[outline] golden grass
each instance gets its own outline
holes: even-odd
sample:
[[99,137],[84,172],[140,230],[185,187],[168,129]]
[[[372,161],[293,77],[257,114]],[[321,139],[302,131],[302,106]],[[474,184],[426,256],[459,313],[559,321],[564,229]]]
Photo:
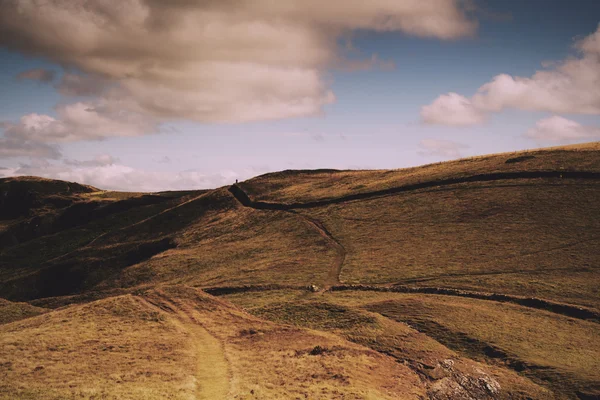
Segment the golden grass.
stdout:
[[28,303],[18,302],[11,302],[7,300],[0,298],[0,325],[12,322],[42,314],[48,311],[47,309],[40,307],[33,306]]
[[[445,277],[414,283],[415,286],[450,287],[478,291],[486,291],[521,296],[551,299],[561,302],[585,306],[591,308],[600,308],[600,290],[598,272],[592,268],[575,269],[571,271],[560,269],[553,271],[537,271],[533,272],[521,271],[514,273],[505,273],[494,275],[469,275],[458,277]],[[587,252],[591,254],[599,247],[590,245],[584,248],[580,247],[575,250],[579,252]],[[563,259],[558,252],[551,253]],[[558,263],[555,259],[549,262]]]
[[133,297],[127,296],[104,300],[87,305],[72,307],[25,320],[1,326],[0,366],[1,370],[0,398],[11,399],[56,399],[75,398],[92,399],[105,398],[188,399],[193,391],[193,380],[188,371],[193,370],[194,360],[189,344],[175,325]]
[[[239,184],[253,200],[258,200],[287,203],[312,201],[339,197],[350,194],[368,192],[421,182],[447,178],[499,172],[554,170],[600,171],[600,145],[594,143],[572,149],[565,147],[481,156],[408,168],[393,170],[331,171],[320,172],[316,171],[286,171],[263,175]],[[505,163],[508,159],[521,156],[534,156],[523,161],[514,163]]]
[[[253,317],[229,305],[212,308],[207,302],[216,302],[204,294],[190,289],[171,291],[165,290],[171,297],[182,299],[194,299],[195,309],[204,327],[222,342],[232,373],[230,397],[237,395],[240,399],[260,398],[273,399],[286,398],[377,399],[412,398],[424,393],[418,378],[410,369],[398,364],[392,359],[329,334],[270,323]],[[319,345],[324,351],[320,353],[310,354]]]
[[306,285],[315,283],[320,285],[327,277],[329,267],[336,253],[323,238],[301,219],[288,213],[261,211],[241,207],[231,199],[232,208],[227,210],[209,211],[175,236],[179,247],[167,251],[139,264],[126,268],[112,280],[107,281],[100,287],[123,286],[134,286],[141,283],[164,282],[185,284],[199,286],[208,286],[275,283]]
[[[353,296],[345,293],[324,295],[292,293],[277,291],[273,293],[246,293],[227,295],[227,299],[245,308],[252,314],[272,321],[331,332],[354,342],[391,356],[423,377],[428,377],[422,382],[430,398],[439,398],[434,395],[437,388],[451,382],[468,381],[474,377],[491,377],[499,383],[502,389],[500,398],[534,398],[547,399],[553,397],[548,391],[513,372],[505,368],[477,363],[462,357],[438,342],[406,325],[357,307],[363,300],[353,301]],[[467,396],[478,398],[488,398],[489,394],[474,388],[469,392],[463,388],[455,388],[454,397]],[[453,366],[451,373],[442,366],[448,364],[449,359]]]
[[140,197],[147,193],[135,192],[125,192],[115,191],[99,190],[94,192],[86,193],[81,195],[82,198],[86,198],[92,200],[117,201],[133,198]]
[[[577,390],[593,395],[599,380],[598,324],[508,304],[446,296],[355,292],[312,293],[301,290],[274,290],[226,295],[227,299],[253,314],[184,285],[201,287],[274,284],[294,286],[331,283],[343,250],[331,243],[340,242],[345,253],[340,279],[346,283],[436,286],[531,296],[600,309],[597,248],[600,243],[599,184],[591,180],[557,179],[514,180],[451,185],[291,212],[253,209],[241,206],[225,188],[210,191],[160,193],[166,200],[155,204],[128,206],[93,221],[1,249],[0,258],[0,296],[16,299],[32,299],[32,304],[55,308],[72,303],[91,302],[50,311],[30,304],[0,301],[0,398],[261,398],[443,398],[454,391],[476,398],[553,399],[553,394],[538,385],[550,387],[558,398],[572,398]],[[599,143],[585,146],[486,156],[395,171],[287,172],[265,175],[241,184],[254,199],[288,202],[321,199],[438,179],[501,171],[570,170],[600,172]],[[140,193],[108,192],[82,187],[83,194],[68,195],[99,205],[125,205],[138,200]],[[44,180],[24,179],[20,182],[39,190],[42,199],[76,186]],[[51,217],[43,207],[24,218]],[[4,221],[2,229],[11,229],[13,222]],[[320,223],[333,237],[319,230]]]
[[415,326],[429,335],[465,355],[484,361],[489,360],[484,350],[488,345],[507,354],[496,354],[500,361],[524,364],[526,376],[537,377],[539,382],[546,380],[555,390],[567,392],[577,390],[598,390],[600,379],[600,344],[596,339],[600,334],[600,325],[539,310],[534,310],[515,305],[497,302],[445,296],[363,292],[338,292],[327,296],[335,304],[351,304]]
[[3,378],[0,384],[1,398],[61,399],[65,398],[108,399],[200,398],[274,399],[291,398],[378,399],[414,398],[425,395],[418,376],[408,368],[381,354],[326,333],[279,325],[257,319],[228,304],[190,288],[180,287],[167,287],[162,289],[108,299],[55,311],[45,315],[1,326],[0,369]]
[[[451,298],[433,295],[397,295],[395,299],[388,303],[375,303],[367,308],[374,310],[390,310],[392,315],[419,317],[429,319],[444,325],[454,332],[462,332],[470,336],[504,349],[533,364],[561,369],[593,381],[600,380],[600,344],[596,339],[600,333],[600,326],[595,323],[575,319],[539,310],[533,310],[510,304],[463,298]],[[392,311],[397,307],[397,312]]]
[[301,212],[320,220],[346,249],[347,255],[341,271],[341,281],[347,283],[398,283],[431,286],[437,285],[519,295],[528,295],[600,308],[597,284],[598,271],[595,267],[600,259],[596,249],[600,243],[600,216],[597,202],[600,197],[600,185],[589,183],[559,185],[553,180],[534,180],[525,182],[508,181],[500,183],[455,185],[441,189],[424,190],[306,210]]

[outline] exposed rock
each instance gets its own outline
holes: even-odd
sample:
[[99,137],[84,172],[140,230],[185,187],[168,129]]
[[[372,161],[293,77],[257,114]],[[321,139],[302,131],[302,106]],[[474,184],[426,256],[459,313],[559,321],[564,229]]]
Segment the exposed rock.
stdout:
[[436,368],[428,376],[432,377],[446,375],[442,378],[436,380],[429,386],[428,395],[431,400],[490,400],[499,398],[501,388],[498,382],[485,372],[479,369],[475,369],[473,374],[466,374],[455,369],[453,360],[449,359],[440,362]]

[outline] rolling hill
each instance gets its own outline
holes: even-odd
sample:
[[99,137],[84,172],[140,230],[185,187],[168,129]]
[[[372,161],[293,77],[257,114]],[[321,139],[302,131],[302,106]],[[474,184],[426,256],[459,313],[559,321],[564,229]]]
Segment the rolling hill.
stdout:
[[0,179],[0,398],[47,399],[80,398],[282,399],[287,398],[388,399],[596,399],[600,392],[600,143],[471,158],[407,169],[360,171],[317,170],[281,171],[215,190],[151,193],[108,192],[87,185],[30,177]]

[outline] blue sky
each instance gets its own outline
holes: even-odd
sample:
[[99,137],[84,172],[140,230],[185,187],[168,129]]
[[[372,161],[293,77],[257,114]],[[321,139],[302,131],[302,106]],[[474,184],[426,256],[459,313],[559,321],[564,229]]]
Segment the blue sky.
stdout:
[[[193,31],[199,26],[212,26],[201,6],[186,15],[199,15],[188,36],[172,27],[173,37],[153,49],[139,49],[140,57],[152,60],[145,64],[131,61],[119,47],[129,31],[123,27],[136,24],[109,13],[100,15],[122,33],[103,47],[96,35],[105,35],[102,31],[81,31],[81,38],[72,39],[60,30],[65,22],[46,20],[32,9],[37,28],[0,18],[0,117],[5,131],[0,139],[0,176],[32,174],[87,183],[110,189],[151,190],[214,187],[270,171],[305,168],[397,168],[474,155],[596,140],[600,138],[600,32],[600,2],[591,0],[561,1],[474,1],[467,10],[462,1],[438,0],[440,11],[413,10],[408,7],[388,7],[385,1],[374,1],[370,10],[359,7],[346,14],[332,2],[331,21],[339,21],[335,27],[313,15],[308,1],[290,16],[259,6],[248,11],[248,20],[265,17],[261,27],[239,24],[252,30],[248,41],[240,40],[243,30],[230,32],[224,23],[216,32],[230,41],[204,37],[206,30]],[[72,9],[62,10],[60,1],[47,2],[73,21],[76,30],[91,17],[78,9],[76,0]],[[404,17],[413,21],[429,11],[441,22],[434,28],[419,20],[407,27]],[[81,84],[69,86],[68,76],[84,77],[91,91],[80,97]],[[263,37],[263,29],[283,29],[281,42]],[[213,68],[212,61],[222,62],[225,49],[236,55],[222,68]],[[187,56],[190,50],[209,54],[208,63]],[[194,43],[180,53],[171,50],[187,41]],[[377,23],[380,13],[390,21],[385,29]],[[494,82],[481,96],[475,96],[480,86]],[[273,76],[262,76],[261,66],[267,65]],[[253,105],[251,96],[266,99],[264,104]],[[315,49],[326,55],[326,61],[312,54]],[[20,0],[14,0],[1,7],[17,7]],[[165,10],[151,10],[159,21]],[[138,12],[139,1],[127,0]],[[72,104],[84,104],[75,114]],[[44,34],[57,37],[56,42],[44,38]],[[30,115],[44,116],[40,118],[19,120]],[[533,75],[540,70],[548,71],[548,75]],[[190,87],[178,83],[189,78]],[[508,79],[493,80],[503,73]],[[259,56],[251,50],[261,48]]]

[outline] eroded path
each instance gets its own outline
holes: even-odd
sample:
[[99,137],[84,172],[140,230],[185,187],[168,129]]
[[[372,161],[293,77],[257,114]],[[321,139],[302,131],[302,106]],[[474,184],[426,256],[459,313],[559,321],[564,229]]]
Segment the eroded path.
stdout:
[[502,172],[472,175],[453,178],[440,179],[409,184],[378,190],[348,194],[339,197],[305,202],[283,203],[252,200],[239,185],[232,185],[228,190],[245,206],[260,209],[280,210],[287,211],[285,210],[315,208],[335,204],[345,203],[351,201],[369,199],[394,194],[422,189],[435,188],[452,185],[477,182],[493,182],[505,180],[515,180],[532,179],[553,178],[583,180],[600,180],[600,173],[587,171],[573,171],[551,170],[549,171],[534,171]]
[[[337,199],[301,204],[290,204],[255,202],[251,200],[243,189],[237,185],[230,186],[229,191],[239,203],[246,207],[252,208],[284,211],[300,217],[323,237],[328,240],[338,253],[330,268],[324,287],[320,292],[345,290],[358,291],[371,291],[413,293],[443,295],[474,298],[493,301],[514,303],[526,307],[544,310],[571,317],[600,323],[600,312],[589,308],[531,297],[516,296],[497,293],[490,293],[439,287],[413,287],[400,284],[372,285],[345,285],[340,283],[340,274],[347,253],[343,246],[324,226],[321,221],[297,212],[293,208],[309,208],[364,198],[368,198],[426,187],[453,184],[457,182],[490,181],[511,178],[525,178],[553,176],[554,172],[541,171],[522,175],[518,173],[476,175],[471,177],[428,182],[380,191],[342,197]],[[215,295],[232,292],[279,290],[275,287],[255,287],[251,285],[243,287],[221,288],[207,288],[208,292]],[[572,172],[564,175],[565,178],[586,179],[600,179],[600,174]]]
[[[321,221],[290,209],[282,209],[279,211],[285,211],[301,219],[312,229],[317,231],[320,236],[327,240],[337,253],[328,272],[326,279],[323,283],[323,287],[321,293],[335,285],[340,284],[340,276],[343,264],[347,253],[344,247],[326,228]],[[260,209],[260,207],[255,207],[254,203],[250,201],[246,193],[237,184],[230,187],[229,191],[240,204],[246,207]]]
[[340,284],[340,276],[342,267],[347,253],[344,247],[324,226],[321,221],[305,215],[291,211],[289,212],[303,219],[306,223],[318,232],[322,237],[326,239],[337,252],[335,259],[333,261],[324,284],[324,291],[335,285]]
[[189,334],[194,346],[197,359],[195,375],[195,394],[197,400],[211,400],[228,398],[230,384],[229,371],[229,366],[224,352],[222,343],[207,330],[202,325],[199,314],[191,306],[176,302],[159,291],[138,297],[144,302],[173,316],[173,322]]

